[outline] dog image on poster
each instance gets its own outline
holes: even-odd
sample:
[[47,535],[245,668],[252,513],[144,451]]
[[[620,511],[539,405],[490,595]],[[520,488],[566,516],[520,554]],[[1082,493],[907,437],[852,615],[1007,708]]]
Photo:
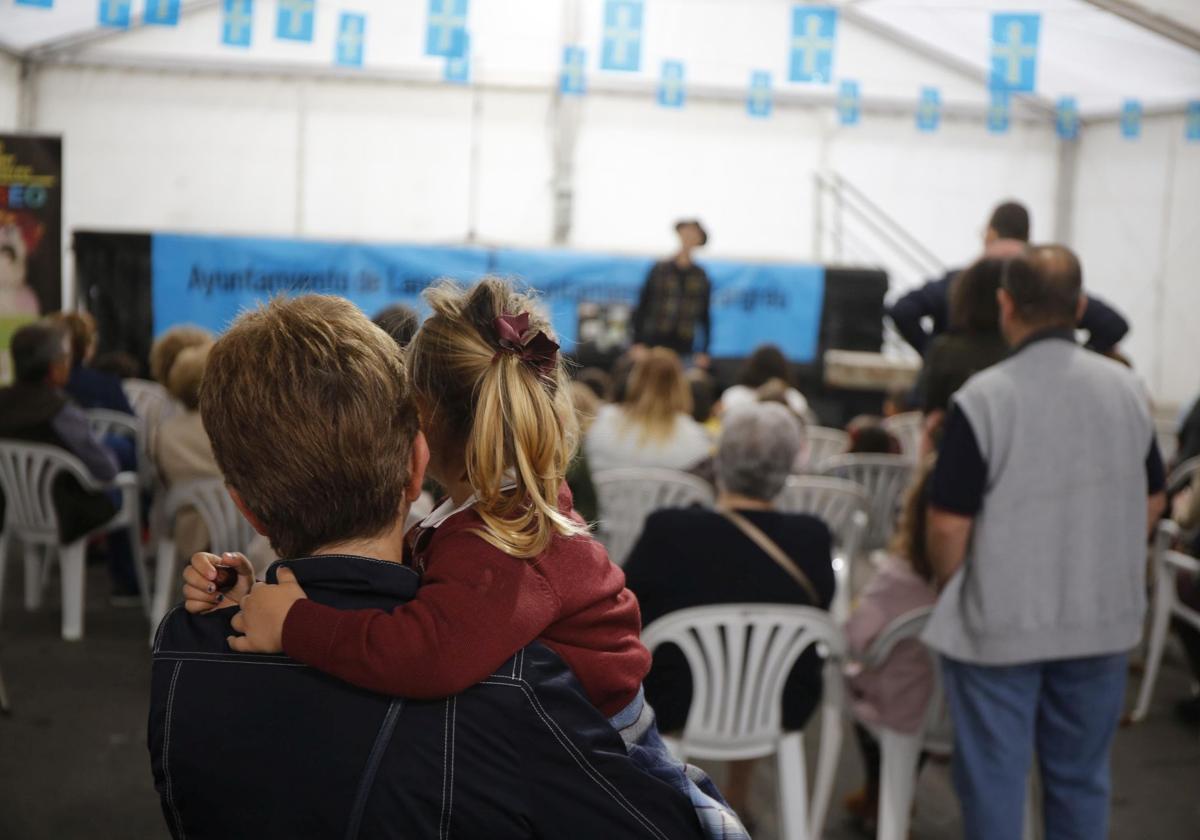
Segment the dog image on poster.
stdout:
[[8,211],[0,210],[0,313],[10,316],[37,316],[41,314],[37,296],[28,283],[28,257],[36,252],[44,233],[43,226],[32,218]]

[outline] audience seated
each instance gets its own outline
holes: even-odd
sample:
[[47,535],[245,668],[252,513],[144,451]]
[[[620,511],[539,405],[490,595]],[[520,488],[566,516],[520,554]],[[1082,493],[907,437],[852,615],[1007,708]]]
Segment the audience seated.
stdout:
[[[299,604],[346,621],[375,616],[384,621],[436,613],[435,622],[452,619],[430,601],[451,593],[461,614],[446,628],[428,628],[439,641],[457,634],[489,640],[499,628],[466,605],[474,597],[510,618],[514,588],[492,582],[505,574],[489,558],[467,566],[480,573],[464,586],[439,577],[446,563],[462,558],[461,546],[484,542],[461,517],[448,560],[421,565],[424,576],[405,564],[404,520],[432,456],[418,425],[419,375],[409,376],[395,343],[343,299],[311,295],[276,301],[239,319],[212,350],[200,406],[238,508],[288,557],[268,570],[267,581],[250,591],[246,565],[237,563],[240,611],[229,609],[194,577],[189,577],[187,609],[168,613],[156,640],[148,741],[155,781],[173,837],[364,837],[597,838],[641,836],[652,825],[663,838],[700,838],[700,824],[689,796],[643,768],[552,647],[528,640],[496,670],[490,666],[451,697],[372,692],[279,657],[244,653],[253,631],[244,623],[253,608],[289,587],[304,587]],[[460,656],[428,657],[421,682],[430,689],[440,668],[464,666]],[[491,346],[478,340],[468,362],[490,373]],[[541,377],[514,356],[500,359],[513,375]],[[413,669],[388,669],[391,678],[414,678]],[[390,644],[385,653],[401,655],[414,648]],[[522,557],[512,570],[525,573],[532,564]],[[459,389],[469,396],[473,383],[460,376]]]
[[614,382],[613,376],[606,371],[596,367],[589,367],[580,370],[576,377],[577,381],[587,386],[601,402],[609,401],[612,397]]
[[[595,488],[592,481],[590,466],[584,448],[580,445],[567,469],[566,480],[574,499],[575,510],[588,523],[596,522],[598,518],[598,502]],[[592,388],[577,379],[571,383],[571,394],[581,439],[586,435],[602,405]]]
[[110,351],[96,355],[91,366],[95,370],[110,374],[121,380],[134,379],[141,376],[141,366],[136,358],[124,351]]
[[[221,476],[199,410],[200,387],[211,343],[184,348],[176,357],[167,380],[168,392],[183,405],[183,411],[167,420],[161,425],[155,440],[153,456],[167,489],[188,481]],[[183,510],[176,518],[174,533],[177,554],[186,558],[209,547],[207,531],[198,514],[191,510]]]
[[[0,437],[59,447],[78,457],[90,474],[99,481],[106,482],[116,477],[119,467],[115,454],[92,435],[86,415],[65,391],[72,367],[70,336],[62,323],[47,319],[20,328],[13,336],[10,346],[16,383],[0,390]],[[73,542],[108,521],[118,512],[119,495],[116,491],[95,493],[87,491],[72,476],[60,475],[51,491],[58,517],[60,540],[65,543]],[[131,547],[124,530],[108,536],[108,552],[114,599],[124,604],[133,601],[139,592]]]
[[719,433],[720,425],[714,410],[717,402],[716,383],[713,377],[705,370],[698,368],[692,368],[685,374],[691,395],[693,405],[691,414],[694,420],[705,428],[710,434],[715,435]]
[[795,401],[790,398],[795,390],[782,379],[775,378],[767,381],[756,390],[757,401],[761,403],[774,403],[782,405],[791,412],[804,431],[803,442],[792,467],[792,473],[802,474],[807,468],[809,459],[809,451],[807,431],[808,423],[806,413],[795,411]]
[[100,408],[132,415],[133,410],[121,386],[120,379],[112,374],[96,369],[92,365],[98,341],[95,319],[87,312],[59,312],[50,317],[66,329],[70,337],[72,364],[70,376],[65,390],[78,405],[85,409]]
[[156,437],[160,426],[180,409],[179,403],[171,398],[166,388],[171,369],[178,354],[188,347],[209,344],[213,342],[213,335],[205,329],[188,325],[180,325],[169,329],[156,339],[151,348],[149,360],[150,371],[153,382],[139,381],[140,387],[153,389],[161,393],[161,399],[150,400],[138,408],[139,416],[146,430],[147,449],[152,452],[157,448]]
[[[624,568],[628,586],[638,597],[645,626],[666,614],[689,607],[731,603],[794,603],[827,609],[834,594],[830,531],[819,518],[775,511],[772,500],[781,492],[800,447],[803,433],[793,415],[781,405],[751,404],[728,412],[715,458],[719,493],[716,510],[699,507],[651,513]],[[681,650],[666,644],[657,650],[644,689],[665,733],[683,729],[692,694],[691,676]],[[801,729],[818,703],[821,690],[821,661],[812,649],[803,655],[785,682],[783,724],[789,730]],[[735,763],[725,792],[731,805],[743,816],[747,800],[751,763]],[[762,539],[775,546],[769,553],[762,545]]]
[[1200,398],[1197,398],[1181,421],[1177,434],[1178,445],[1174,461],[1179,464],[1200,455]]
[[726,390],[721,397],[722,409],[726,411],[754,402],[758,400],[757,390],[772,380],[779,380],[787,384],[785,395],[786,405],[796,414],[802,417],[806,415],[808,408],[807,400],[791,383],[790,365],[778,346],[767,344],[757,347],[746,361],[740,373],[738,383]]
[[[1184,531],[1184,538],[1189,544],[1183,548],[1194,556],[1200,556],[1196,546],[1200,539],[1200,473],[1197,473],[1188,486],[1174,496],[1172,503],[1172,518]],[[1187,622],[1174,618],[1171,625],[1184,648],[1194,684],[1200,681],[1200,631]],[[1200,581],[1193,576],[1180,573],[1176,583],[1178,596],[1181,602],[1193,609],[1200,611]],[[1200,725],[1200,694],[1195,693],[1194,686],[1191,695],[1176,703],[1176,716],[1192,726]]]
[[877,726],[908,734],[919,732],[934,683],[929,653],[918,639],[901,641],[882,665],[869,670],[852,661],[862,657],[885,628],[893,621],[914,610],[933,605],[937,599],[926,549],[926,519],[929,481],[932,461],[921,468],[906,496],[900,519],[888,552],[860,595],[845,628],[852,662],[847,673],[856,722],[855,729],[862,754],[866,785],[846,799],[846,808],[870,833],[874,831],[878,806],[881,760],[878,742],[867,726]]
[[654,348],[644,352],[643,357],[634,366],[629,378],[628,392],[623,403],[603,406],[598,413],[586,438],[585,449],[592,473],[620,467],[655,467],[686,470],[695,466],[709,456],[712,448],[711,436],[691,416],[692,400],[679,358],[673,351],[663,348]]
[[416,333],[420,325],[420,320],[415,310],[403,304],[394,304],[378,312],[372,321],[393,339],[401,349],[406,348]]
[[1000,331],[997,294],[1006,260],[985,257],[956,276],[951,283],[949,297],[949,331],[933,338],[927,351],[917,385],[921,409],[928,414],[947,411],[952,395],[974,374],[1004,359],[1008,354],[1008,347]]

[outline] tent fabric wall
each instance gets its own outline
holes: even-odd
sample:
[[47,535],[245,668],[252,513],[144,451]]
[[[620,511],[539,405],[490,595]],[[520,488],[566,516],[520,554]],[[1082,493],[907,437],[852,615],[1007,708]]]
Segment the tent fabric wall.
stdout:
[[0,52],[0,131],[15,131],[18,123],[19,97],[19,77],[20,67],[19,62]]

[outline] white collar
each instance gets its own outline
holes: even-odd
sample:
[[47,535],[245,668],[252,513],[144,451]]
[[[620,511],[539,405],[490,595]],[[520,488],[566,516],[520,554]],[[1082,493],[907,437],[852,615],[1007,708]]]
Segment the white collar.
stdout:
[[[478,500],[477,495],[473,493],[461,503],[455,506],[452,498],[448,497],[419,523],[418,527],[424,529],[438,527],[451,517],[474,506]],[[506,490],[516,488],[517,484],[515,480],[510,479],[502,484],[500,490]]]

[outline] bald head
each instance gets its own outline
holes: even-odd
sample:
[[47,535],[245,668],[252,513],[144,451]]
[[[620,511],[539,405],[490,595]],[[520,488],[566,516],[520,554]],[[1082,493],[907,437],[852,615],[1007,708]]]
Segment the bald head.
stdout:
[[[1082,279],[1080,263],[1074,253],[1063,245],[1043,245],[1030,248],[1025,256],[1007,261],[1001,279],[1002,292],[1001,307],[1010,309],[1009,316],[1033,327],[1074,327],[1077,322],[1082,298]],[[1005,307],[1005,296],[1009,303]]]

